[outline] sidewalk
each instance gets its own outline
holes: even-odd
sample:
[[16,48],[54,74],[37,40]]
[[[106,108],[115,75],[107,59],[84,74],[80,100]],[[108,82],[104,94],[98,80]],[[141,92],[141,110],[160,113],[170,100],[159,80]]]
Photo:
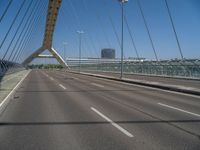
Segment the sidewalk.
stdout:
[[27,70],[22,70],[24,71],[20,71],[16,73],[6,75],[3,77],[2,78],[0,82],[0,104],[4,99],[12,90],[17,84],[24,76],[27,72]]

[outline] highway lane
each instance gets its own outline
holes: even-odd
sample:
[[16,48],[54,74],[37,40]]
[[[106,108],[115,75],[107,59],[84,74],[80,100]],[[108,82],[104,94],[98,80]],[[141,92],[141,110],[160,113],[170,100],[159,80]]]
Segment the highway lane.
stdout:
[[17,92],[14,98],[10,103],[5,111],[0,117],[0,149],[61,149],[110,149],[121,149],[119,150],[134,149],[199,149],[200,146],[199,137],[200,132],[199,127],[200,117],[180,111],[158,105],[158,103],[166,104],[178,107],[200,115],[199,108],[199,98],[173,93],[170,94],[166,92],[153,89],[148,89],[141,87],[126,84],[122,84],[112,81],[68,73],[45,71],[32,71],[20,87]]
[[[80,99],[73,98],[72,95],[66,93],[58,86],[48,78],[40,73],[32,72],[27,78],[21,87],[21,89],[16,93],[19,98],[12,101],[1,117],[0,142],[0,149],[45,149],[49,150],[54,149],[91,149],[129,149],[135,146],[130,141],[126,141],[127,137],[117,132],[106,122],[100,118],[89,108],[84,107],[85,104]],[[119,141],[123,141],[127,144],[122,145]]]
[[199,110],[200,105],[199,100],[200,96],[191,96],[191,95],[174,92],[156,89],[154,88],[147,87],[136,85],[118,82],[119,81],[112,81],[105,79],[98,78],[94,77],[69,73],[66,74],[62,72],[54,72],[53,76],[55,74],[56,74],[58,78],[65,79],[70,79],[84,83],[88,83],[92,84],[97,83],[97,85],[105,85],[103,89],[107,91],[114,92],[115,92],[115,95],[120,92],[125,96],[133,97],[133,91],[134,93],[134,97],[141,97],[140,101],[141,100],[143,100],[148,97],[148,101],[145,102],[148,102],[149,100],[153,100],[156,102],[164,102],[169,101],[172,105],[176,104],[181,105],[188,109],[189,107],[193,112],[194,110],[200,113],[200,108]]
[[[191,116],[192,118],[193,116],[193,121],[199,118],[200,111],[199,106],[200,108],[199,97],[181,94],[172,92],[168,92],[156,89],[150,88],[145,88],[142,86],[133,86],[132,84],[128,85],[123,83],[119,84],[119,82],[113,81],[109,81],[108,83],[108,80],[102,79],[97,80],[95,77],[79,76],[81,82],[82,81],[86,81],[84,85],[87,85],[87,83],[96,83],[99,85],[104,85],[104,90],[100,89],[102,90],[101,94],[110,99],[114,99],[114,101],[117,101],[126,105],[138,108],[140,112],[141,110],[145,113],[151,116],[152,115],[158,119],[163,120],[175,120],[175,124],[179,122],[178,127],[185,129],[190,132],[196,133],[200,133],[199,123],[193,124],[190,123]],[[172,108],[166,107],[167,106],[172,106],[178,108],[182,108],[183,110],[187,110],[191,112],[195,112],[198,114],[192,114],[192,115],[182,111]],[[183,122],[188,122],[184,124]],[[176,115],[173,114],[176,113]],[[85,88],[84,86],[83,89]],[[164,105],[159,105],[162,104]]]
[[[172,126],[184,131],[184,132],[188,132],[197,136],[198,138],[200,133],[199,126],[199,116],[200,115],[196,116],[171,109],[167,109],[158,106],[158,102],[169,103],[173,106],[175,104],[184,109],[194,111],[199,113],[199,98],[181,94],[173,93],[169,93],[155,89],[145,89],[144,87],[140,88],[136,87],[132,85],[127,87],[127,85],[117,83],[117,84],[112,81],[102,79],[98,79],[94,77],[82,76],[74,74],[67,75],[60,72],[56,73],[57,74],[57,78],[72,79],[79,80],[77,87],[83,86],[80,89],[87,89],[87,91],[94,91],[94,83],[101,86],[97,86],[99,95],[104,95],[107,99],[119,102],[121,104],[131,106],[141,112],[147,115],[157,119],[161,121],[165,121]],[[88,90],[86,85],[92,87]],[[80,82],[83,82],[83,85],[80,85]],[[153,104],[152,101],[156,101]],[[60,82],[64,82],[64,80]],[[71,82],[74,84],[75,82]],[[55,73],[51,74],[54,75]],[[69,85],[72,86],[74,85]],[[103,98],[98,98],[101,99]]]

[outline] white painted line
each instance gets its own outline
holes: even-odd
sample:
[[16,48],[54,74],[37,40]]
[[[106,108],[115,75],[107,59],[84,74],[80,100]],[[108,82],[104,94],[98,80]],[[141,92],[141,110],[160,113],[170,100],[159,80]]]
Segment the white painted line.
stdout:
[[40,71],[44,76],[49,77],[46,73]]
[[66,77],[66,75],[55,73],[55,74],[59,76]]
[[49,77],[51,81],[52,80],[53,82],[54,78],[50,77]]
[[58,85],[65,90],[68,89],[66,87],[61,84]]
[[178,108],[171,106],[161,103],[158,103],[158,105],[159,105],[170,108],[176,110],[189,114],[199,117],[200,117],[200,115],[195,113],[191,112]]
[[18,83],[13,89],[7,96],[8,97],[4,97],[6,98],[0,103],[0,110],[1,108],[4,104],[15,91],[24,80],[28,75],[30,72],[30,71],[21,79],[22,80],[18,82]]
[[91,83],[92,85],[103,88],[105,86],[95,83]]
[[73,79],[77,80],[81,80],[79,78],[73,77]]
[[91,109],[103,118],[107,121],[112,125],[115,127],[119,130],[126,135],[131,138],[134,137],[132,134],[117,124],[107,117],[96,109],[92,107],[91,108]]

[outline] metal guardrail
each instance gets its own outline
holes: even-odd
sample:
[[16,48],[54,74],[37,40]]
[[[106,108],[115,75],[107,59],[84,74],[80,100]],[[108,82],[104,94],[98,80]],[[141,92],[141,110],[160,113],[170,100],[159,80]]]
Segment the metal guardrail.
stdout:
[[4,76],[4,75],[13,73],[26,69],[24,67],[17,63],[10,62],[8,61],[4,61],[0,60],[0,77]]
[[[196,78],[200,78],[200,60],[186,60],[182,61],[176,60],[173,60],[169,61],[145,61],[141,62],[133,61],[128,61],[124,62],[124,66],[123,71],[124,73],[133,74],[154,75],[164,76],[175,77],[181,77]],[[116,73],[120,72],[121,67],[119,62],[111,63],[113,62],[99,61],[97,64],[93,63],[89,64],[90,63],[81,62],[81,71],[91,71],[108,72],[112,72]],[[80,66],[76,65],[72,65],[74,66],[70,66],[71,69],[78,70]]]

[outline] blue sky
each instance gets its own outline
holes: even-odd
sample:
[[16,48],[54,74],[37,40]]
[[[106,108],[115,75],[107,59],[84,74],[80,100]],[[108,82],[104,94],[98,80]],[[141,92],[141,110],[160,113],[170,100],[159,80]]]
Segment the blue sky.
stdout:
[[[58,19],[55,31],[53,46],[57,49],[60,54],[63,54],[63,42],[67,42],[66,53],[68,57],[78,57],[78,36],[76,32],[78,30],[83,30],[86,32],[83,36],[83,43],[82,48],[84,57],[99,57],[101,48],[111,47],[116,49],[117,57],[120,57],[120,50],[118,42],[112,27],[111,20],[113,21],[116,30],[119,37],[121,37],[121,17],[119,4],[117,0],[63,0]],[[176,29],[183,53],[184,57],[189,58],[200,58],[200,0],[168,0],[169,5]],[[180,56],[175,38],[164,1],[165,0],[140,0],[150,31],[159,59],[181,58]],[[140,56],[150,59],[155,59],[152,48],[136,0],[130,0],[125,6],[125,13],[137,48]],[[12,8],[0,25],[0,40],[2,40],[14,15],[19,7],[19,5],[22,0],[14,0]],[[26,54],[24,57],[29,54],[35,49],[40,46],[42,40],[45,15],[44,15],[39,33],[35,33],[34,43],[30,43],[30,48],[26,48]],[[124,45],[125,57],[136,57],[132,43],[125,24]],[[0,15],[7,4],[7,0],[0,0]],[[1,50],[3,52],[5,48]],[[109,18],[110,15],[111,21]],[[11,33],[10,37],[12,37]],[[9,39],[7,43],[9,43]]]

